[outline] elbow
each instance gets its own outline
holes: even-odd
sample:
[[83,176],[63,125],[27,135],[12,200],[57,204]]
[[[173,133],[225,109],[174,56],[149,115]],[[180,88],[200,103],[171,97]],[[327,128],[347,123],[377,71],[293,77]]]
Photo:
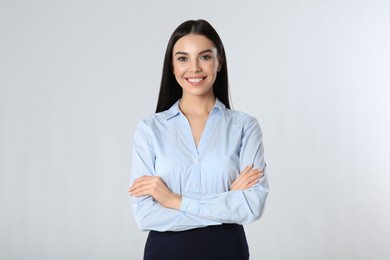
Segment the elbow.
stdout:
[[254,215],[253,213],[252,222],[259,220],[262,216],[264,211],[264,203],[258,210]]
[[248,196],[247,198],[246,196],[247,202],[246,214],[243,214],[241,220],[239,224],[249,224],[254,222],[260,219],[263,215],[266,202],[267,194],[268,196],[268,191],[264,192],[261,192],[258,196],[252,197]]
[[171,231],[171,223],[162,221],[160,221],[154,217],[147,214],[142,216],[141,217],[139,213],[136,218],[136,223],[138,228],[142,231],[158,231],[160,232]]
[[255,212],[251,211],[250,213],[245,216],[244,215],[238,223],[239,224],[243,225],[250,224],[258,220],[262,217],[263,213],[263,207]]
[[135,222],[139,230],[144,231],[149,231],[153,229],[150,217],[148,213],[142,210],[141,209],[135,202],[133,205],[133,214]]
[[263,214],[263,210],[260,211],[255,213],[248,214],[248,215],[241,218],[241,220],[236,224],[239,224],[244,225],[253,223],[257,221],[261,218]]
[[136,220],[137,227],[142,231],[150,231],[151,229],[150,225],[146,222],[148,221],[141,220],[140,219]]

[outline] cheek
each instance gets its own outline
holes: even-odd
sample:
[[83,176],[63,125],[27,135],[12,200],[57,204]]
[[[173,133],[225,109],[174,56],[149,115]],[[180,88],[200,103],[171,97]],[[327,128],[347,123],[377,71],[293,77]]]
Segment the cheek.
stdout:
[[213,62],[213,63],[208,64],[207,69],[210,73],[216,73],[218,69],[218,64],[217,62]]
[[179,75],[181,74],[175,74],[175,78],[177,82],[180,86],[182,85],[181,81],[183,80],[181,76]]
[[182,74],[185,70],[186,69],[182,67],[184,66],[179,66],[174,64],[173,67],[173,72],[175,75],[176,76],[180,76],[180,74]]
[[176,66],[177,67],[173,67],[173,73],[176,80],[179,85],[182,85],[183,77],[182,79],[183,73],[184,75],[183,69],[181,69]]

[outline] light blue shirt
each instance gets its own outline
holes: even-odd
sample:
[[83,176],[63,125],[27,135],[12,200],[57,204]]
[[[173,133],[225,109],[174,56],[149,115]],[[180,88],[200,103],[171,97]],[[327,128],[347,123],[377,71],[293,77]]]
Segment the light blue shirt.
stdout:
[[[225,223],[247,224],[259,219],[263,212],[266,199],[269,190],[265,169],[264,152],[261,129],[256,119],[244,113],[228,109],[217,98],[215,105],[210,113],[198,145],[196,146],[188,120],[180,110],[177,101],[170,109],[141,120],[135,132],[132,168],[131,183],[137,178],[145,175],[161,177],[169,188],[175,193],[182,195],[182,203],[179,211],[163,207],[150,196],[145,196],[136,198],[132,197],[132,206],[137,224],[141,230],[172,231],[179,231]],[[255,168],[264,169],[264,175],[259,182],[249,189],[234,191],[229,191],[232,184],[242,170],[252,162]]]

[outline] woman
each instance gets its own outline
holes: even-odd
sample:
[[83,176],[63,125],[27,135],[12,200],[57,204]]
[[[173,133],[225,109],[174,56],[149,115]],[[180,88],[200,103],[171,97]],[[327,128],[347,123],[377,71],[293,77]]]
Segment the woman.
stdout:
[[191,20],[183,23],[174,31],[169,41],[165,56],[162,79],[156,113],[140,122],[135,132],[131,185],[129,189],[136,221],[141,230],[150,230],[145,248],[144,259],[203,259],[249,259],[248,246],[242,224],[251,223],[261,217],[268,191],[263,150],[262,134],[256,119],[244,113],[230,110],[228,86],[228,76],[226,58],[223,45],[217,33],[209,23],[203,20]]

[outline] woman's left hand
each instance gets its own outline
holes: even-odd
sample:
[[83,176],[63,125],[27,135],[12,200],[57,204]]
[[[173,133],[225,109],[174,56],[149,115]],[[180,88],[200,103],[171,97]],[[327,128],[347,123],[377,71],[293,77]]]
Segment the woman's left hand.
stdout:
[[143,176],[136,179],[131,186],[128,191],[131,196],[137,197],[149,195],[153,197],[161,206],[168,208],[176,209],[180,209],[181,201],[181,196],[177,194],[172,192],[167,186],[160,176]]

